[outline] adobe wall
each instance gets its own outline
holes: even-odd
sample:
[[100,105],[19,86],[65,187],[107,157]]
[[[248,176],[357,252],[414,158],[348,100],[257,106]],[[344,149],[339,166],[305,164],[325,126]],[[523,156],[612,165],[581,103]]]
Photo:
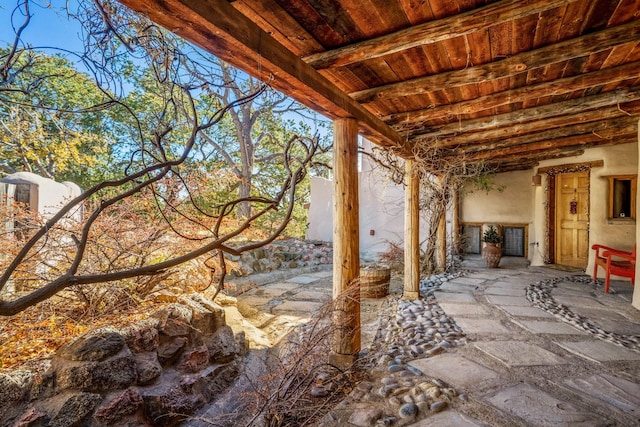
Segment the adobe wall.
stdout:
[[[495,185],[506,185],[505,190],[501,193],[495,190],[487,193],[477,191],[464,196],[461,201],[461,221],[477,223],[529,223],[529,258],[533,265],[543,265],[546,239],[546,211],[545,206],[547,202],[546,190],[548,183],[546,174],[542,174],[542,186],[531,186],[532,176],[536,174],[538,168],[603,160],[605,166],[592,168],[590,175],[590,214],[589,247],[596,242],[622,249],[631,249],[636,241],[636,225],[632,223],[611,222],[607,220],[608,186],[607,175],[638,174],[638,144],[622,144],[588,149],[582,156],[544,161],[536,168],[525,171],[511,172],[496,175],[494,181]],[[593,271],[594,253],[590,250],[588,266],[586,270],[590,275]],[[539,246],[535,246],[535,242],[539,242]]]
[[[388,242],[393,242],[404,248],[404,199],[405,195],[403,186],[395,184],[386,177],[385,173],[369,160],[367,156],[362,156],[358,178],[359,194],[360,248],[361,258],[365,261],[374,261],[380,253],[386,252],[389,247]],[[307,239],[333,242],[333,181],[317,177],[312,177]],[[422,217],[420,230],[421,236],[426,236],[426,221]],[[364,140],[364,148],[370,147],[370,143]]]
[[[540,167],[552,166],[603,160],[605,166],[592,168],[590,175],[590,201],[589,248],[594,242],[617,248],[629,250],[634,246],[636,225],[632,223],[615,223],[607,220],[608,195],[608,181],[604,177],[608,175],[637,174],[638,170],[638,149],[637,144],[622,144],[612,146],[598,147],[587,150],[584,155],[570,158],[541,162]],[[544,205],[546,201],[544,190],[546,183],[546,176],[543,176],[543,184],[536,192],[535,206],[538,208],[535,222],[537,235],[544,236],[545,227],[544,218]],[[589,260],[586,272],[592,275],[594,262],[594,253],[590,249]]]

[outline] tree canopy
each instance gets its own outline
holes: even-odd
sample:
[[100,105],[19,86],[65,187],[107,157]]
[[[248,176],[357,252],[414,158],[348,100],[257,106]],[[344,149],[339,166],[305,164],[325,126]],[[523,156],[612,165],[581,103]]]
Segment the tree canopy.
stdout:
[[[228,256],[257,248],[278,238],[292,223],[295,233],[303,233],[306,219],[302,206],[308,184],[307,173],[323,150],[319,135],[311,134],[310,113],[283,96],[176,37],[116,3],[99,0],[78,2],[78,8],[69,13],[81,24],[85,51],[71,54],[79,62],[70,62],[62,48],[55,53],[37,51],[21,39],[21,31],[29,22],[31,0],[19,0],[16,7],[25,21],[13,24],[17,39],[0,54],[0,110],[2,125],[3,170],[29,170],[57,179],[73,179],[87,190],[49,218],[22,218],[24,240],[13,239],[0,253],[0,315],[10,315],[68,289],[88,300],[89,285],[108,284],[131,287],[142,296],[158,282],[149,278],[167,279],[184,264],[196,260],[205,272],[202,280],[223,287]],[[83,205],[85,212],[82,222],[70,223],[66,216]]]

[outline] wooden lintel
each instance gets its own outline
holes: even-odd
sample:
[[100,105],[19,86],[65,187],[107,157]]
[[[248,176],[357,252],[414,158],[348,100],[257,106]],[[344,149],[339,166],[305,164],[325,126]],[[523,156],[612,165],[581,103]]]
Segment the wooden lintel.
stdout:
[[306,56],[304,60],[316,69],[325,69],[331,67],[342,66],[399,52],[423,45],[435,43],[451,39],[507,22],[563,6],[577,0],[531,0],[527,2],[515,2],[511,0],[503,0],[499,2],[434,21],[431,21],[392,33],[361,42],[339,48]]
[[268,81],[270,85],[310,108],[333,119],[353,117],[358,120],[360,132],[373,142],[384,147],[392,147],[398,155],[411,156],[411,152],[404,138],[384,123],[297,56],[285,48],[271,36],[234,8],[225,0],[119,0],[124,5],[146,16],[154,22],[181,36],[232,65],[263,81]]
[[587,162],[575,163],[545,167],[538,168],[536,173],[540,174],[545,173],[552,170],[560,170],[564,168],[569,169],[579,167],[589,167],[587,168],[604,167],[604,160],[597,160],[595,161]]
[[550,65],[606,50],[628,43],[636,42],[640,36],[640,21],[636,20],[625,24],[526,52],[498,61],[459,70],[452,71],[381,86],[351,93],[352,98],[362,103],[374,102],[380,100],[427,93],[436,88],[450,88],[493,80],[502,77],[507,77],[519,73],[529,71]]
[[504,91],[458,103],[431,108],[395,114],[383,117],[382,120],[401,132],[403,125],[416,126],[424,121],[447,117],[473,114],[498,107],[522,102],[527,100],[549,96],[558,96],[605,84],[614,83],[632,78],[640,78],[640,61],[626,64],[589,73],[541,83],[529,85]]

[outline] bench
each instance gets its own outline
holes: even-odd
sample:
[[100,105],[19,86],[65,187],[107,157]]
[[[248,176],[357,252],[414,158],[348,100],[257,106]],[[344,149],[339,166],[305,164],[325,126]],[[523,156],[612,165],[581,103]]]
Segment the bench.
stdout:
[[601,266],[605,271],[605,293],[609,293],[610,275],[614,275],[623,277],[630,278],[632,286],[634,285],[635,277],[636,249],[635,245],[631,252],[619,250],[595,243],[591,248],[596,251],[595,256],[594,274],[593,275],[594,281],[597,281],[597,276],[598,266]]

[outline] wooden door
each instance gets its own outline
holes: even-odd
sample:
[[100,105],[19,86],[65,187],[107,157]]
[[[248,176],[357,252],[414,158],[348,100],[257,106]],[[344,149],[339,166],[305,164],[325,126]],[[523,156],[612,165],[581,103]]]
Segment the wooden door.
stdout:
[[586,268],[588,262],[589,246],[588,248],[589,236],[589,171],[584,172],[566,173],[556,175],[555,226],[556,233],[555,238],[556,245],[555,252],[555,264]]

